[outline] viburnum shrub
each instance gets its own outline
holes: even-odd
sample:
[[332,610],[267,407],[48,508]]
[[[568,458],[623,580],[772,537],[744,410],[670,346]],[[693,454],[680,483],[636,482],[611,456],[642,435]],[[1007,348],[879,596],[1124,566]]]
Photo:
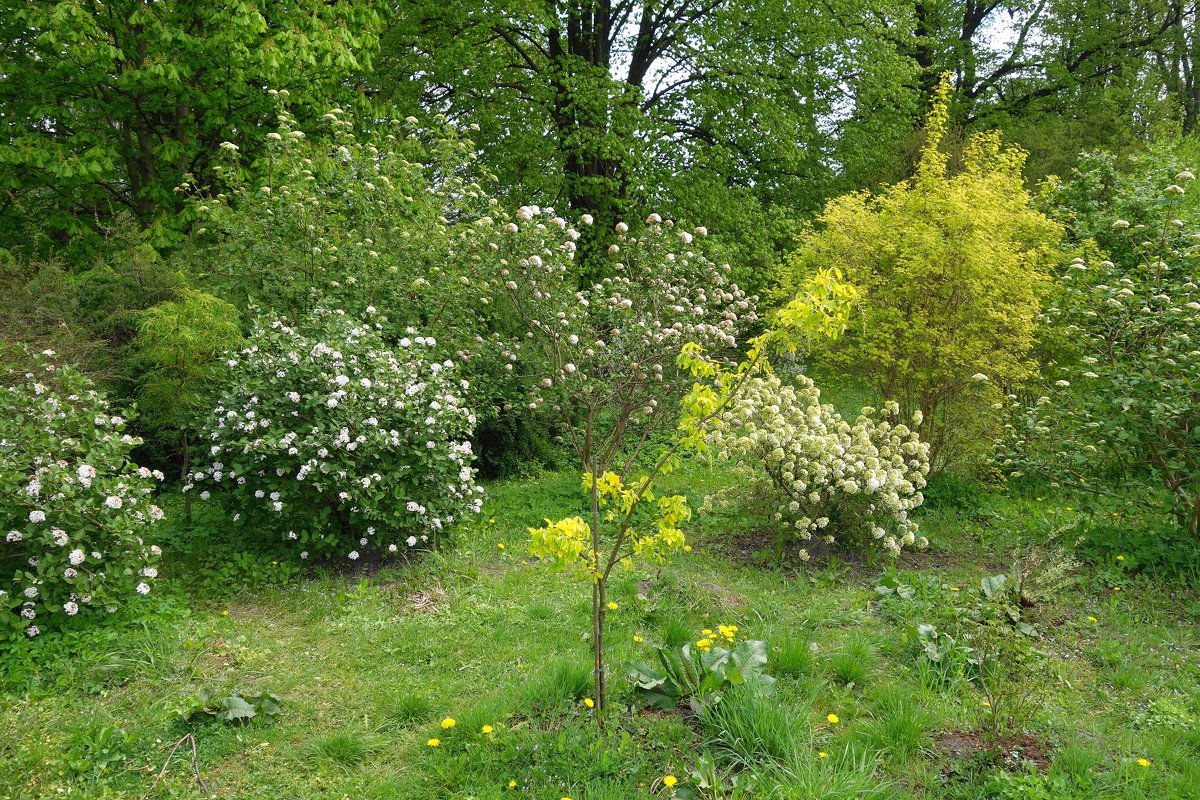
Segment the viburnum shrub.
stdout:
[[[738,492],[747,492],[776,510],[773,518],[803,541],[819,536],[832,543],[837,537],[851,543],[873,541],[895,555],[906,545],[927,545],[926,538],[917,538],[917,524],[909,519],[909,512],[921,504],[929,466],[929,446],[899,418],[899,405],[889,401],[880,411],[866,407],[852,424],[843,418],[831,405],[821,403],[819,388],[806,376],[797,377],[794,385],[785,385],[777,374],[769,373],[754,375],[711,425],[708,442],[721,460],[733,460],[741,479]],[[802,548],[799,555],[806,560],[809,553]],[[919,411],[913,424],[920,425]]]
[[476,418],[460,401],[466,386],[453,363],[430,358],[437,342],[414,331],[400,339],[395,350],[387,348],[378,331],[384,324],[369,307],[365,324],[338,310],[316,309],[294,327],[279,321],[259,321],[244,349],[228,357],[229,383],[202,433],[210,464],[194,472],[184,490],[198,491],[202,499],[220,495],[237,521],[253,536],[287,542],[302,558],[329,557],[356,559],[369,550],[387,554],[431,542],[466,514],[480,511],[482,489],[475,484],[470,436]]
[[1184,171],[1164,191],[1161,222],[1154,228],[1116,218],[1110,227],[1133,238],[1124,249],[1137,257],[1123,263],[1074,261],[1061,277],[1058,296],[1045,313],[1044,322],[1070,344],[1073,351],[1047,372],[1046,384],[1030,403],[1010,395],[1015,414],[1008,430],[1006,465],[1018,473],[1038,473],[1080,493],[1104,496],[1132,510],[1167,511],[1185,531],[1200,537],[1200,274],[1196,260],[1200,250],[1179,234],[1186,225],[1175,217],[1177,205],[1193,175]]
[[62,625],[71,618],[89,619],[113,612],[128,601],[149,593],[157,572],[158,547],[143,541],[147,531],[164,513],[150,501],[161,473],[133,465],[129,453],[141,440],[124,432],[130,418],[115,414],[87,378],[73,368],[52,364],[52,350],[32,357],[30,371],[5,367],[0,403],[0,537],[0,608],[6,609],[5,626],[31,638]]
[[[438,116],[426,127],[414,119],[363,119],[334,107],[316,123],[322,135],[308,138],[281,106],[277,129],[266,134],[264,157],[251,172],[244,169],[237,143],[222,143],[217,173],[224,191],[197,191],[204,187],[183,186],[192,196],[184,212],[196,222],[187,244],[176,257],[209,291],[239,307],[293,323],[317,306],[339,308],[357,319],[374,307],[384,341],[394,349],[411,327],[437,342],[428,352],[458,361],[461,376],[471,382],[463,398],[487,427],[480,439],[488,442],[529,416],[521,406],[521,377],[505,369],[495,332],[511,332],[506,315],[489,302],[484,274],[503,256],[496,235],[508,240],[536,236],[537,230],[506,231],[495,178],[478,167],[476,147]],[[283,101],[286,91],[272,93]]]
[[[599,277],[581,286],[572,264],[579,232],[550,211],[528,206],[497,227],[495,248],[502,255],[492,282],[524,330],[506,354],[512,366],[528,375],[528,408],[550,414],[577,457],[586,498],[584,513],[531,529],[533,554],[586,576],[592,586],[594,681],[599,712],[605,709],[604,625],[609,606],[607,583],[614,568],[638,557],[655,560],[685,544],[680,525],[691,515],[684,496],[657,496],[653,490],[654,479],[673,466],[686,439],[678,438],[665,449],[651,447],[658,434],[673,432],[697,376],[715,377],[718,354],[733,351],[740,330],[756,321],[756,301],[728,279],[729,267],[709,261],[698,242],[706,233],[703,228],[683,230],[653,213],[637,233],[624,223],[616,224]],[[698,427],[716,412],[711,409],[696,414]],[[593,221],[585,215],[579,221],[588,226]]]

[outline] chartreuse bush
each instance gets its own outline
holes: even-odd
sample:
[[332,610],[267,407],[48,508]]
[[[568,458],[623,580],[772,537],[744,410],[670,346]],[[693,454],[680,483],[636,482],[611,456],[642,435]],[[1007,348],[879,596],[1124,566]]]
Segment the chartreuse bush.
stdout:
[[480,511],[482,489],[475,484],[470,437],[475,417],[461,402],[465,386],[452,362],[430,358],[436,341],[414,332],[400,339],[395,351],[386,347],[374,322],[359,323],[340,310],[316,310],[295,327],[264,319],[256,325],[242,351],[229,354],[229,386],[213,409],[201,437],[207,449],[208,463],[193,473],[185,489],[224,502],[234,522],[260,541],[284,542],[302,558],[323,557],[357,559],[368,550],[386,554],[430,542],[467,515]]
[[3,372],[5,387],[0,393],[0,522],[4,531],[0,549],[0,609],[5,610],[0,641],[17,636],[34,637],[74,620],[90,624],[152,590],[160,548],[145,541],[151,526],[163,518],[163,511],[151,501],[156,482],[163,474],[133,464],[129,453],[141,440],[125,432],[131,417],[114,413],[92,383],[74,368],[54,365],[52,351],[22,359],[31,365],[28,372],[7,365]]
[[881,398],[898,402],[904,418],[922,413],[917,431],[930,448],[930,462],[935,472],[955,463],[965,465],[989,449],[997,422],[998,389],[1028,379],[1037,372],[1029,353],[1034,343],[1034,322],[1049,285],[1049,271],[1060,259],[1061,227],[1033,207],[1021,175],[1026,153],[1015,147],[1003,147],[998,133],[975,134],[968,141],[959,172],[950,172],[947,155],[938,149],[948,130],[950,86],[944,81],[927,120],[926,142],[915,178],[872,194],[865,191],[832,199],[785,264],[781,278],[786,295],[791,296],[820,268],[835,264],[856,291],[857,307],[845,336],[815,344],[813,355],[819,366],[862,376]]

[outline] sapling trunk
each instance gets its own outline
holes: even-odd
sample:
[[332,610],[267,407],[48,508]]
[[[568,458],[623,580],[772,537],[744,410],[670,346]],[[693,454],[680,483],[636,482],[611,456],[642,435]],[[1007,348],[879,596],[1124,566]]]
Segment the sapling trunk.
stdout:
[[[185,484],[188,480],[190,473],[190,450],[188,437],[185,431],[182,441],[182,479]],[[193,517],[193,492],[187,492],[184,494],[185,508],[185,520],[187,524],[191,525]]]
[[[606,583],[607,575],[597,569],[593,575],[593,639],[594,673],[593,677],[597,719],[603,725],[606,696],[604,661],[604,619],[606,608]],[[600,547],[600,526],[598,476],[593,469],[591,486],[592,524],[592,554],[591,563],[598,567]]]

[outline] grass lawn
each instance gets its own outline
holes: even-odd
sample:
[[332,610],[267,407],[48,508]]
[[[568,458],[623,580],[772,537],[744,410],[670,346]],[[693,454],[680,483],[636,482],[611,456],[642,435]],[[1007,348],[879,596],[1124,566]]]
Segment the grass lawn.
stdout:
[[[618,574],[610,591],[620,608],[609,615],[612,672],[634,657],[650,658],[651,643],[682,643],[723,622],[770,643],[770,669],[777,679],[772,696],[738,694],[708,719],[636,709],[627,683],[614,680],[612,719],[600,730],[585,702],[590,690],[590,595],[580,578],[551,571],[526,555],[527,526],[574,508],[578,478],[552,475],[493,485],[480,524],[459,532],[451,549],[368,575],[331,575],[236,591],[202,585],[199,566],[187,558],[164,566],[190,593],[158,599],[161,612],[13,680],[0,700],[0,798],[422,798],[631,798],[671,796],[661,777],[677,776],[676,795],[720,798],[1200,798],[1200,600],[1192,588],[1124,574],[1122,564],[1084,567],[1082,578],[1027,611],[1040,631],[1041,670],[1020,691],[1043,690],[1046,701],[1022,735],[996,753],[980,747],[975,731],[986,710],[972,682],[931,667],[907,629],[978,591],[980,578],[1008,569],[1013,546],[1078,515],[1049,498],[990,495],[959,508],[928,508],[920,518],[932,549],[904,554],[896,564],[826,556],[801,571],[756,555],[755,521],[723,512],[700,518],[692,531],[693,550],[663,567]],[[272,691],[282,699],[275,722],[185,724],[179,717],[209,695],[222,698],[235,689]],[[671,479],[696,495],[723,481],[723,474],[696,465]],[[912,591],[882,599],[875,588],[886,574]],[[256,561],[248,583],[273,583],[264,570],[288,568]]]

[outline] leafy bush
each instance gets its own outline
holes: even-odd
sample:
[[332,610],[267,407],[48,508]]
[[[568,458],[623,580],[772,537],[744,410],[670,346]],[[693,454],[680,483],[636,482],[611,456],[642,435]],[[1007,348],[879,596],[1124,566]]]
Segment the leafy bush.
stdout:
[[899,409],[894,403],[886,404],[880,414],[867,407],[853,424],[846,422],[831,405],[820,403],[820,392],[809,378],[799,376],[796,387],[784,386],[779,377],[769,374],[751,378],[715,422],[708,441],[721,459],[734,460],[744,481],[738,491],[749,491],[775,510],[774,519],[787,525],[803,541],[820,535],[831,543],[837,536],[850,543],[876,541],[894,554],[912,543],[928,544],[924,537],[917,539],[917,524],[909,519],[909,512],[923,502],[921,491],[929,468],[928,448],[912,429],[893,421]]
[[998,398],[997,387],[1032,378],[1036,367],[1029,355],[1034,342],[1034,321],[1049,281],[1048,268],[1057,261],[1062,228],[1033,207],[1021,174],[1026,153],[1016,148],[1003,148],[999,133],[976,134],[968,141],[961,171],[950,175],[947,155],[938,149],[948,129],[950,87],[943,83],[927,123],[927,139],[914,180],[885,188],[880,194],[856,193],[832,200],[784,267],[783,286],[791,294],[822,266],[837,265],[861,298],[857,312],[845,337],[814,349],[816,363],[864,376],[881,397],[897,400],[905,416],[921,411],[920,437],[930,445],[930,459],[934,472],[956,463],[969,467],[990,445],[998,419],[991,406]]
[[1164,190],[1157,231],[1143,225],[1135,231],[1126,220],[1113,220],[1112,227],[1130,233],[1138,243],[1129,246],[1139,257],[1131,265],[1104,260],[1091,264],[1077,259],[1060,279],[1060,294],[1046,312],[1046,323],[1070,339],[1075,357],[1065,357],[1047,376],[1054,379],[1035,400],[1027,403],[1012,395],[1015,414],[1010,426],[1010,449],[1005,462],[1015,471],[1042,474],[1079,493],[1104,496],[1121,504],[1128,514],[1147,509],[1168,515],[1193,537],[1200,537],[1200,332],[1200,290],[1195,263],[1200,248],[1180,242],[1176,206],[1193,176],[1186,171]]
[[257,323],[244,350],[229,359],[229,385],[203,431],[212,462],[194,473],[186,488],[207,499],[219,492],[248,535],[284,540],[303,558],[322,556],[356,559],[366,550],[391,553],[434,539],[466,514],[480,511],[482,489],[475,486],[470,436],[475,417],[459,400],[464,384],[456,381],[454,364],[429,360],[434,341],[414,333],[402,339],[398,350],[386,349],[375,324],[359,324],[341,311],[317,310],[295,328],[278,321]]
[[150,500],[161,474],[132,464],[129,453],[141,440],[124,432],[130,418],[115,414],[88,379],[74,369],[51,364],[52,351],[31,358],[31,372],[5,367],[0,405],[0,517],[5,534],[0,546],[0,564],[12,590],[0,588],[0,606],[11,611],[5,627],[33,638],[72,619],[91,620],[151,591],[160,549],[142,538],[164,513]]
[[240,321],[235,307],[209,294],[191,289],[180,289],[174,300],[157,304],[139,315],[138,334],[131,343],[141,424],[151,439],[178,452],[182,462],[181,474],[185,479],[190,470],[190,450],[195,438],[195,427],[221,380],[225,366],[222,353],[239,346],[241,339]]

